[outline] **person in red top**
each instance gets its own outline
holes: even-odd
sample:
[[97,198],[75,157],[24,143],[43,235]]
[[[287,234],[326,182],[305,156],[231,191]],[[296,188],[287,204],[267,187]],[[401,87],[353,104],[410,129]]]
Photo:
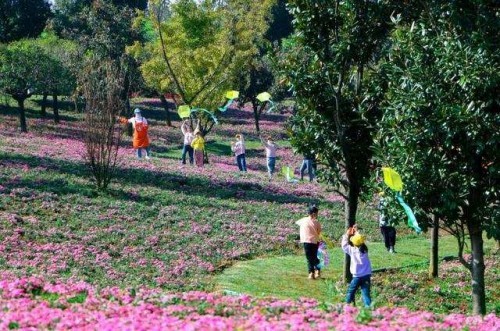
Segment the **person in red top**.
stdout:
[[317,219],[318,213],[318,209],[316,205],[313,204],[309,206],[308,211],[309,216],[301,219],[295,223],[300,226],[300,242],[303,243],[308,266],[309,279],[315,279],[320,277],[320,269],[317,267],[320,262],[317,256],[318,250],[321,231],[321,225]]
[[150,144],[148,134],[148,124],[147,119],[143,117],[139,108],[136,108],[134,111],[135,116],[129,119],[128,118],[128,123],[132,123],[134,131],[133,136],[133,147],[136,151],[137,158],[142,159],[142,150],[145,149],[146,153],[145,159],[150,159]]

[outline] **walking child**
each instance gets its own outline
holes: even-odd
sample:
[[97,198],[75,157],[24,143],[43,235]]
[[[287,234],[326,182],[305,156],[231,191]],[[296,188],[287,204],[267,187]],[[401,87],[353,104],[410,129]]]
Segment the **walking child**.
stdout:
[[264,146],[266,154],[268,172],[269,180],[271,180],[274,173],[275,172],[276,156],[277,147],[273,140],[271,136],[267,136],[265,141],[262,137],[260,137],[261,141]]
[[343,235],[341,245],[343,251],[350,256],[350,271],[353,277],[347,291],[346,300],[347,303],[353,303],[355,300],[355,294],[358,288],[361,288],[362,298],[366,308],[371,306],[371,296],[370,292],[371,282],[371,275],[372,271],[371,264],[368,254],[368,249],[365,243],[365,237],[358,232],[357,232],[355,227],[352,227],[347,230],[346,234]]
[[303,245],[308,267],[308,279],[315,279],[320,277],[320,269],[318,266],[320,262],[317,256],[321,231],[321,226],[317,218],[319,210],[316,205],[310,205],[308,208],[308,216],[297,221],[296,224],[300,226],[300,241]]
[[232,150],[235,154],[236,158],[236,162],[240,171],[246,172],[247,170],[246,166],[245,151],[245,144],[244,139],[242,134],[237,134],[236,137],[236,142],[231,142],[231,148]]

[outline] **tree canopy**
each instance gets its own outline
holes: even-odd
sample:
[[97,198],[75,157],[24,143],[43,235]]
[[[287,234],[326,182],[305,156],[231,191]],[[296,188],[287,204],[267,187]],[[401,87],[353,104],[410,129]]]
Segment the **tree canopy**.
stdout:
[[[402,24],[397,17],[392,18],[398,26],[392,36],[392,48],[384,67],[388,83],[384,111],[379,138],[382,162],[400,169],[406,178],[407,191],[411,192],[414,204],[420,208],[419,219],[424,222],[434,215],[441,221],[440,226],[450,232],[458,239],[460,260],[471,271],[473,280],[473,309],[475,314],[485,314],[483,245],[482,236],[484,230],[489,237],[500,238],[500,219],[498,214],[499,192],[498,146],[500,139],[498,128],[500,124],[498,93],[500,77],[498,73],[499,59],[497,50],[498,20],[490,9],[486,0],[476,3],[469,2],[444,4],[434,4],[425,16],[411,24]],[[469,261],[462,255],[467,236],[470,236],[473,258]]]
[[0,43],[5,43],[26,38],[34,38],[38,37],[45,27],[48,20],[52,15],[50,4],[48,0],[0,0]]
[[[234,89],[236,82],[236,72],[247,64],[258,51],[258,46],[267,27],[267,20],[272,1],[255,2],[246,0],[233,0],[215,4],[211,1],[198,2],[191,0],[181,0],[168,7],[161,1],[150,1],[150,19],[156,28],[156,38],[144,45],[137,43],[130,50],[141,62],[141,70],[147,85],[161,93],[174,92],[180,95],[182,102],[192,107],[203,108],[216,113],[218,108],[224,101],[225,91]],[[214,123],[211,116],[202,115],[202,130],[204,134],[209,132]],[[165,12],[167,8],[171,11],[169,17],[165,20]]]

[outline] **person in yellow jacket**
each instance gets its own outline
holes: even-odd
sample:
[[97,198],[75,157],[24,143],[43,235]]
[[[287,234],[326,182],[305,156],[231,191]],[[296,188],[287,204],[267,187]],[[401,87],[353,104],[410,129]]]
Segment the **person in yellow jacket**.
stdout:
[[196,129],[195,133],[195,137],[191,143],[191,147],[193,148],[194,152],[194,157],[196,166],[201,167],[203,167],[204,163],[204,153],[205,141],[200,131]]

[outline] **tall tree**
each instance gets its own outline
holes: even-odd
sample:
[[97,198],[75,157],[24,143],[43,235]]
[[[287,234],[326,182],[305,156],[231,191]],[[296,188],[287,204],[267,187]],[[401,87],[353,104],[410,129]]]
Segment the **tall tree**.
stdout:
[[[498,128],[500,124],[498,92],[500,77],[498,70],[500,57],[497,48],[499,41],[498,5],[493,1],[429,2],[424,15],[410,26],[396,20],[399,28],[393,33],[392,51],[385,67],[388,79],[387,104],[380,139],[381,146],[386,162],[398,167],[406,176],[405,181],[412,194],[414,205],[419,206],[422,211],[419,216],[424,219],[436,218],[440,220],[440,226],[454,235],[459,243],[459,260],[471,272],[473,312],[477,314],[485,314],[485,305],[483,233],[498,240],[500,236],[499,191],[498,147],[500,140]],[[464,256],[464,246],[469,236],[472,255],[469,259]]]
[[49,0],[0,0],[0,43],[6,43],[24,38],[36,38],[43,30],[48,20],[52,15],[50,4]]
[[[217,2],[209,1],[180,0],[171,5],[164,0],[151,1],[149,6],[151,18],[157,31],[157,39],[141,48],[138,43],[133,52],[144,56],[141,68],[146,82],[153,88],[161,87],[161,92],[170,91],[180,95],[181,102],[197,108],[203,108],[216,114],[227,90],[235,88],[235,80],[237,69],[245,65],[258,50],[257,46],[267,28],[266,15],[253,15],[254,8],[265,8],[271,1],[257,2],[246,0],[233,0]],[[205,112],[200,112],[201,128],[204,135],[210,131],[214,124],[213,117]],[[171,10],[171,16],[165,20],[165,12]],[[253,25],[248,24],[253,19]]]
[[[294,18],[295,35],[285,43],[279,57],[281,66],[285,75],[284,80],[290,84],[296,97],[298,108],[290,123],[290,141],[299,153],[313,152],[325,166],[323,178],[345,198],[346,227],[353,226],[356,222],[356,216],[360,195],[364,188],[364,182],[370,173],[370,165],[372,156],[373,130],[378,114],[378,98],[368,97],[373,92],[368,90],[366,82],[374,73],[370,66],[375,64],[390,30],[387,19],[392,8],[387,3],[357,0],[345,1],[326,1],[295,0],[288,2]],[[344,269],[344,280],[350,280],[349,266],[350,260],[346,254]]]

